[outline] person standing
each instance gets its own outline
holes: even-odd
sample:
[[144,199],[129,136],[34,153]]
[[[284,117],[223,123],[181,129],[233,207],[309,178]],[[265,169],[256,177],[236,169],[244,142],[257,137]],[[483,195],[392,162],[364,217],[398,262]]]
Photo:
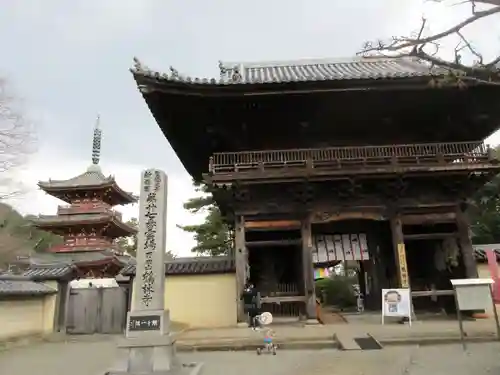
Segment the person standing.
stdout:
[[245,287],[243,291],[241,299],[243,300],[244,307],[244,311],[248,316],[249,320],[248,324],[252,329],[256,329],[256,318],[260,312],[260,300],[258,291],[252,283],[248,283]]

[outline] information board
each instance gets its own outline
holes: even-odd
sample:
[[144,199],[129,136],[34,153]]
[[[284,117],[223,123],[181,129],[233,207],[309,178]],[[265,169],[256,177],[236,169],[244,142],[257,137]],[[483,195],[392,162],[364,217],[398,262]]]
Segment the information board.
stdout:
[[384,317],[408,317],[411,323],[411,297],[410,289],[382,289],[382,324],[384,324]]

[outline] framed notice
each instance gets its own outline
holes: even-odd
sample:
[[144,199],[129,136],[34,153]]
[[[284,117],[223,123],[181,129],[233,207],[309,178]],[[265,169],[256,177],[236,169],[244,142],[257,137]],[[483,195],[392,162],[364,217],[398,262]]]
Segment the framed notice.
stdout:
[[411,305],[412,307],[410,289],[404,288],[406,289],[382,289],[382,324],[384,324],[384,317],[409,317],[409,323],[411,326]]

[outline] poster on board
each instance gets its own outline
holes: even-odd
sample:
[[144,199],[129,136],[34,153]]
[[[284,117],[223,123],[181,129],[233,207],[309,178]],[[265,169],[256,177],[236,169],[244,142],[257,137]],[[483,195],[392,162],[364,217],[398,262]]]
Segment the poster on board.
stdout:
[[384,324],[384,317],[409,317],[409,323],[411,326],[411,310],[412,312],[411,304],[410,289],[382,289],[382,324]]

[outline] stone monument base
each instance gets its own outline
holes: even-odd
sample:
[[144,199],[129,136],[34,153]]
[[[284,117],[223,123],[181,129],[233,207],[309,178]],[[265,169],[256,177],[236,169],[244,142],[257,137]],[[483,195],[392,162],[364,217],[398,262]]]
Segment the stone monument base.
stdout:
[[196,375],[200,373],[203,364],[190,363],[192,364],[181,364],[177,357],[175,347],[175,336],[169,333],[170,329],[170,319],[168,310],[145,310],[141,311],[130,311],[127,318],[127,328],[125,336],[117,344],[117,358],[114,367],[104,375]]
[[104,375],[196,375],[200,374],[202,367],[202,363],[197,363],[181,364],[176,355],[174,338],[170,335],[161,335],[163,336],[151,337],[124,338],[118,343],[117,350],[117,360],[114,367],[109,371]]

